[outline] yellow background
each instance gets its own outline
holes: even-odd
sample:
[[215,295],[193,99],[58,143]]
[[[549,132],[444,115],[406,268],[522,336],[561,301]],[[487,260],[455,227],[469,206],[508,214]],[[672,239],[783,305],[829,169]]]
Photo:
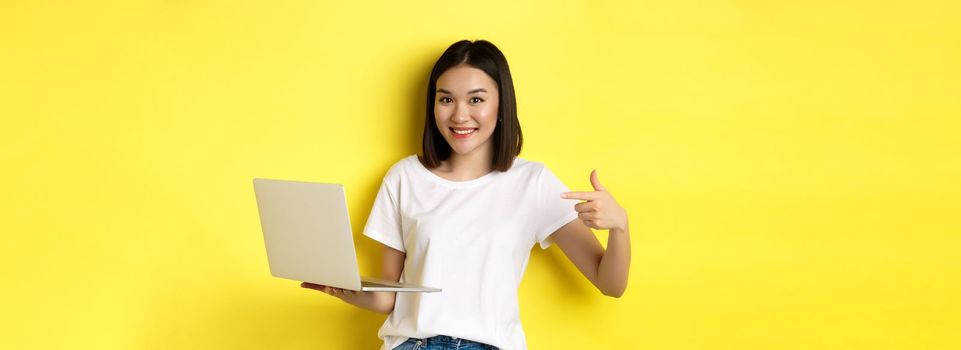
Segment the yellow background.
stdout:
[[545,163],[573,189],[589,189],[592,168],[630,214],[634,256],[628,290],[622,299],[605,298],[584,279],[557,248],[534,252],[519,297],[530,349],[956,349],[961,347],[961,82],[961,6],[955,1],[489,1],[485,2],[151,1],[5,1],[0,2],[0,205],[2,286],[0,290],[0,348],[197,349],[378,348],[377,329],[385,318],[269,275],[251,182],[252,177],[345,182],[362,272],[377,273],[378,245],[360,234],[381,177],[394,161],[418,151],[426,80],[432,63],[448,45],[459,39],[490,39],[506,53],[513,72],[526,144],[521,157]]

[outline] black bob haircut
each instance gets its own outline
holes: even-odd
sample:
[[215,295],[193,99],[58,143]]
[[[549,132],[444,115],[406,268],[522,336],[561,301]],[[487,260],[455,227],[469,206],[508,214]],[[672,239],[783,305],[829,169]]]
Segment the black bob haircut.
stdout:
[[494,170],[503,171],[510,169],[516,156],[520,153],[523,142],[522,134],[516,110],[516,99],[512,80],[507,61],[502,52],[490,42],[483,40],[474,41],[462,40],[451,45],[439,58],[431,71],[427,91],[427,105],[422,144],[422,156],[418,157],[422,164],[429,169],[435,168],[451,156],[452,149],[438,129],[434,117],[434,108],[436,97],[436,83],[439,77],[450,68],[461,64],[465,64],[483,71],[497,83],[499,102],[497,116],[498,120],[492,135],[493,149],[492,165]]

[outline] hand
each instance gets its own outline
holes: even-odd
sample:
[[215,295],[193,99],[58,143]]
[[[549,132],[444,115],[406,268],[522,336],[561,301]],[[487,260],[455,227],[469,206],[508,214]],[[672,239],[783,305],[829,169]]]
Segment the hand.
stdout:
[[582,200],[585,201],[575,205],[575,209],[578,213],[578,217],[584,222],[586,226],[596,229],[607,229],[613,231],[628,232],[628,220],[626,211],[615,201],[613,197],[600,182],[598,179],[596,170],[593,170],[590,176],[590,180],[595,191],[591,192],[568,192],[561,194],[561,198]]
[[355,291],[339,288],[322,285],[315,284],[307,282],[302,282],[301,287],[320,291],[332,296],[337,297],[343,300],[348,302],[353,299],[360,295],[361,292]]

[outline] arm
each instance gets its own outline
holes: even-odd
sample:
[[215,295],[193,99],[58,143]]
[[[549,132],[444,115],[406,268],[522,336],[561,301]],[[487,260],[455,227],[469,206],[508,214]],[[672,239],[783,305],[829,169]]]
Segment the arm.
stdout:
[[[369,310],[380,313],[389,314],[394,309],[396,292],[370,292],[354,291],[302,282],[301,287],[318,290],[339,298],[348,303]],[[383,254],[381,278],[392,281],[399,281],[404,265],[406,254],[383,244]]]
[[[550,236],[558,245],[581,272],[605,295],[615,297],[622,296],[627,286],[631,252],[627,213],[614,199],[610,193],[600,184],[595,170],[591,174],[590,179],[595,192],[568,192],[561,195],[562,198],[584,200],[573,207],[578,213],[578,218],[557,230]],[[609,233],[608,243],[606,252],[592,233],[591,229],[607,229]]]
[[559,247],[584,276],[605,295],[613,297],[618,297],[622,296],[627,286],[631,253],[630,246],[630,238],[627,231],[616,230],[610,229],[607,250],[605,250],[591,231],[581,219],[575,219],[554,232],[550,237]]

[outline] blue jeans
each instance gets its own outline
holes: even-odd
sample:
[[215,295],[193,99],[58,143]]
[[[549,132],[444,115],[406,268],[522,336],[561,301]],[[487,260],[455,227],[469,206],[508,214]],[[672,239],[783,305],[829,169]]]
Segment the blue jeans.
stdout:
[[399,346],[392,350],[498,350],[494,346],[463,339],[440,335],[438,336],[422,339],[410,338]]

